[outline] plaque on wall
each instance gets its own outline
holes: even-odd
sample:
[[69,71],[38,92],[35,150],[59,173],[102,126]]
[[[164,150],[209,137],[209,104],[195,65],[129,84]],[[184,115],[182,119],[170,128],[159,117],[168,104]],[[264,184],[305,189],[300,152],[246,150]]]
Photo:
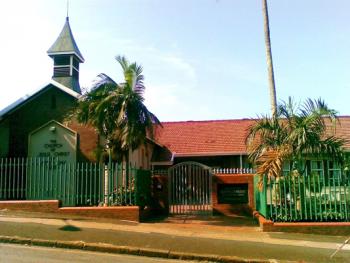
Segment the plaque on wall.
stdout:
[[52,120],[34,131],[29,135],[28,153],[28,157],[51,158],[57,158],[60,164],[67,163],[76,163],[77,137],[77,133],[67,127],[56,121]]
[[221,204],[247,204],[249,200],[248,199],[248,184],[218,184],[218,203]]

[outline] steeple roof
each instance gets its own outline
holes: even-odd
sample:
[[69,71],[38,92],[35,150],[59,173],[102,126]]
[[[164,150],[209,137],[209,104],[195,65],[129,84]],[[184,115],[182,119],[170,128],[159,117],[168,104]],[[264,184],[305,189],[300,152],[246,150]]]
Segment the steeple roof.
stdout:
[[76,43],[71,30],[68,17],[66,17],[66,21],[64,26],[60,34],[54,43],[49,49],[47,52],[50,57],[55,56],[53,55],[73,54],[75,55],[79,58],[80,62],[84,62],[84,59]]

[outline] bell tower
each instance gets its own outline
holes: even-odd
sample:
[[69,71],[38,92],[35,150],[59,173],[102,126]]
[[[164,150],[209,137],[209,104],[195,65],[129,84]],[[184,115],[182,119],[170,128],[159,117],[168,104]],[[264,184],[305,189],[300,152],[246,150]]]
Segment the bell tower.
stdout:
[[70,26],[69,21],[69,17],[67,16],[64,26],[61,32],[56,40],[46,53],[52,58],[54,62],[53,73],[52,79],[73,90],[81,94],[81,91],[79,81],[79,65],[85,61],[74,39]]

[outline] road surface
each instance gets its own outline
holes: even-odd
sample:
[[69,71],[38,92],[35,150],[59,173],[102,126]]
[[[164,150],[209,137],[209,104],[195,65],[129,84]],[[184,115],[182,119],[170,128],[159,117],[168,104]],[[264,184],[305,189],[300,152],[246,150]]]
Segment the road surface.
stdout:
[[100,262],[107,263],[114,263],[118,262],[129,263],[164,263],[191,262],[187,261],[171,260],[139,256],[123,255],[103,253],[91,252],[78,250],[74,250],[55,248],[38,247],[21,245],[7,244],[0,243],[0,263],[38,263],[42,262],[49,263],[58,263],[62,262],[81,263],[79,262],[90,263]]

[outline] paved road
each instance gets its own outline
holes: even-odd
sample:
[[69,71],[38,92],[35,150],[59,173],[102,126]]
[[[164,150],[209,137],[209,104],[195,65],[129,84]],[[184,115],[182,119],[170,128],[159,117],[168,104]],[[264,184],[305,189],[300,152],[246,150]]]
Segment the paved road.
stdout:
[[91,252],[76,250],[71,250],[55,248],[51,248],[28,246],[8,244],[0,244],[0,263],[38,263],[42,262],[49,263],[54,263],[65,262],[78,263],[82,262],[87,263],[94,263],[98,262],[109,263],[121,262],[126,263],[166,263],[191,262],[189,261],[183,261],[162,259],[138,256],[122,255],[102,253]]
[[69,241],[83,241],[89,243],[102,243],[120,246],[128,246],[152,249],[158,249],[175,252],[232,256],[250,259],[270,259],[287,260],[303,262],[350,262],[350,245],[345,246],[331,261],[329,257],[335,250],[347,237],[319,235],[314,235],[283,233],[264,233],[254,226],[246,225],[238,227],[230,226],[205,225],[193,223],[144,223],[140,224],[128,222],[121,222],[107,223],[82,219],[54,218],[45,217],[35,218],[4,214],[0,212],[0,235],[39,239]]
[[318,243],[321,247],[308,247],[308,241],[302,240],[298,241],[294,240],[293,245],[286,245],[281,238],[277,240],[281,243],[276,242],[273,244],[265,243],[263,239],[259,242],[229,240],[182,236],[177,236],[170,234],[163,234],[154,232],[142,233],[127,231],[116,230],[86,229],[82,228],[76,229],[71,226],[65,228],[49,225],[30,223],[0,222],[0,234],[8,236],[16,236],[38,238],[52,240],[72,240],[88,242],[99,242],[125,246],[131,246],[169,250],[188,253],[211,254],[234,256],[245,258],[271,259],[313,262],[350,262],[350,250],[340,251],[332,261],[329,257],[336,247],[334,242],[334,248],[330,249],[327,242],[326,247],[322,247],[323,242]]

